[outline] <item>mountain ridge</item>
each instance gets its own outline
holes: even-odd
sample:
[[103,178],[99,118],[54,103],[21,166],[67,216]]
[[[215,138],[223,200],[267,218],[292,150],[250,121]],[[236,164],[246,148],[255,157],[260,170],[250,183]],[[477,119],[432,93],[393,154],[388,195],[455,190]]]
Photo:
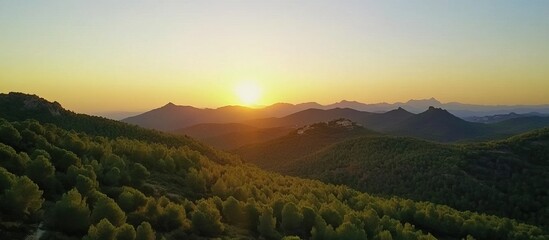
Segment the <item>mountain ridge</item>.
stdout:
[[[429,140],[443,142],[466,141],[476,141],[504,137],[541,127],[549,126],[549,117],[529,118],[517,118],[518,120],[507,120],[497,123],[485,124],[466,121],[457,117],[445,109],[430,106],[426,111],[416,114],[410,112],[403,108],[399,108],[383,113],[364,112],[349,108],[319,109],[308,109],[282,117],[274,117],[257,119],[241,122],[241,124],[258,128],[298,128],[303,126],[321,122],[328,122],[340,118],[345,118],[360,124],[364,127],[379,132],[395,135],[416,137]],[[231,123],[211,125],[220,131],[224,128],[231,129]],[[273,138],[258,138],[253,142],[246,142],[250,144],[266,141]],[[196,136],[206,135],[209,130],[204,128],[204,133],[195,133]],[[224,142],[220,139],[216,141]]]
[[327,110],[339,108],[343,109],[348,108],[363,112],[378,113],[387,112],[396,109],[401,108],[413,113],[421,113],[429,106],[443,108],[455,115],[461,118],[498,114],[506,114],[510,112],[520,113],[538,112],[541,114],[549,114],[549,104],[543,105],[497,105],[493,106],[487,105],[466,104],[453,102],[449,103],[442,103],[434,98],[416,100],[412,99],[406,102],[365,104],[355,101],[344,100],[332,104],[322,105],[315,102],[310,102],[297,104],[285,103],[277,103],[261,108],[253,108],[233,105],[214,108],[198,108],[190,106],[181,105],[177,105],[171,102],[159,108],[154,109],[141,114],[122,119],[123,122],[135,124],[148,128],[152,128],[164,131],[170,131],[202,123],[226,123],[243,122],[258,119],[283,117],[309,109],[314,109]]
[[[351,100],[342,100],[334,103],[322,105],[316,102],[307,102],[295,104],[284,102],[280,102],[265,106],[256,108],[252,108],[238,105],[228,105],[231,106],[237,106],[256,110],[272,108],[271,109],[284,107],[289,108],[293,107],[299,110],[286,110],[291,113],[309,108],[327,109],[336,108],[352,108],[356,110],[373,112],[388,111],[399,107],[403,107],[409,111],[414,112],[421,111],[430,106],[440,107],[448,110],[459,117],[468,117],[472,116],[470,112],[488,112],[480,115],[489,115],[490,112],[512,111],[518,109],[517,113],[528,113],[521,110],[522,109],[541,108],[543,113],[549,113],[549,104],[524,104],[512,105],[500,104],[496,105],[478,104],[472,104],[456,102],[449,102],[443,103],[432,96],[431,98],[425,99],[411,99],[405,102],[399,102],[389,103],[385,102],[373,103],[367,103]],[[214,110],[223,108],[228,106],[222,106],[215,108],[194,108],[203,110],[210,109]],[[177,105],[171,102],[167,103],[176,106],[186,106],[184,105]]]

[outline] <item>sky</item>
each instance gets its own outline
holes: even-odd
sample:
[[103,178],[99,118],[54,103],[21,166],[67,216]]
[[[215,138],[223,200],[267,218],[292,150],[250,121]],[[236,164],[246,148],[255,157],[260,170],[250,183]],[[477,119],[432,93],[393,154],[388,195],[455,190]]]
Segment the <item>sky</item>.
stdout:
[[[31,1],[14,1],[0,0],[0,92],[16,91],[36,94],[50,100],[55,100],[71,110],[87,113],[111,111],[143,111],[161,106],[169,102],[200,107],[215,107],[240,104],[267,105],[278,102],[296,103],[314,101],[326,104],[346,99],[368,103],[404,101],[434,97],[443,102],[455,101],[482,104],[549,104],[549,1],[466,0],[462,1],[431,0],[375,1],[303,1],[291,0],[261,1],[137,1]],[[241,89],[255,89],[250,93],[241,94]]]

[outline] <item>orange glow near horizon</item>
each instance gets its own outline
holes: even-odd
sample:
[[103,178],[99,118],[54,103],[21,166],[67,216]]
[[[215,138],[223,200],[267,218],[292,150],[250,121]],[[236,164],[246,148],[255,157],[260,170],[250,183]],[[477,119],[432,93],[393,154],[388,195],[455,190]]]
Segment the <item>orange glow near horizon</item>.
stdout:
[[[168,103],[213,108],[229,105],[264,106],[280,102],[293,103],[314,102],[329,104],[343,100],[351,100],[366,103],[397,102],[434,97],[442,102],[457,102],[488,105],[549,104],[549,16],[546,12],[549,1],[529,4],[494,3],[489,1],[462,2],[430,1],[425,2],[403,1],[397,4],[391,1],[302,1],[281,0],[252,2],[227,1],[207,2],[201,1],[139,2],[52,2],[0,1],[0,92],[16,91],[38,95],[77,112],[90,113],[113,111],[146,111]],[[253,86],[236,86],[249,79]]]

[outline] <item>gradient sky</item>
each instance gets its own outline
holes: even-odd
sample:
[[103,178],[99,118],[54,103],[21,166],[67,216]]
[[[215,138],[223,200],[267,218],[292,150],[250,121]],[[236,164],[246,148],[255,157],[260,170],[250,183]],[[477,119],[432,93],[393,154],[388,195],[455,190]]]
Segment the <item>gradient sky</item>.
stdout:
[[534,104],[549,103],[549,1],[446,1],[442,0],[422,1],[296,1],[74,1],[0,1],[0,92],[18,91],[37,94],[51,100],[57,100],[69,109],[86,113],[119,110],[140,111],[158,107],[170,101],[177,104],[211,107],[240,103],[234,92],[235,86],[244,81],[254,82],[262,88],[263,95],[259,104],[313,101],[331,103],[344,99],[365,102],[391,102],[434,97],[444,102],[453,101],[484,104]]

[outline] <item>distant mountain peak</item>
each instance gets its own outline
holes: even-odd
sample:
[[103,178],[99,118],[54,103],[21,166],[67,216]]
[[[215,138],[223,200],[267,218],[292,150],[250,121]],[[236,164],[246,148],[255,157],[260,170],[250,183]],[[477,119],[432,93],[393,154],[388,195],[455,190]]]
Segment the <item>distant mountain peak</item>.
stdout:
[[405,109],[401,107],[399,107],[396,109],[391,111],[400,112],[402,112],[411,113]]
[[162,107],[174,107],[178,105],[173,104],[175,103],[169,102],[167,104]]
[[411,113],[405,109],[401,107],[398,107],[398,108],[385,112],[385,113],[389,113],[396,114],[394,113],[403,114],[413,114]]
[[436,112],[449,113],[446,109],[440,108],[433,106],[429,106],[426,112]]
[[266,107],[283,107],[290,106],[294,106],[294,104],[283,102],[278,102],[273,104],[269,106]]
[[448,119],[446,120],[452,119],[454,120],[459,119],[460,121],[464,121],[446,110],[446,109],[434,107],[435,106],[429,106],[429,107],[425,112],[418,114],[433,120],[437,121],[435,120]]
[[406,104],[421,104],[433,106],[437,106],[443,104],[435,98],[433,97],[432,97],[428,99],[412,99],[406,102]]
[[352,101],[346,100],[342,100],[338,103],[360,103],[357,101]]

